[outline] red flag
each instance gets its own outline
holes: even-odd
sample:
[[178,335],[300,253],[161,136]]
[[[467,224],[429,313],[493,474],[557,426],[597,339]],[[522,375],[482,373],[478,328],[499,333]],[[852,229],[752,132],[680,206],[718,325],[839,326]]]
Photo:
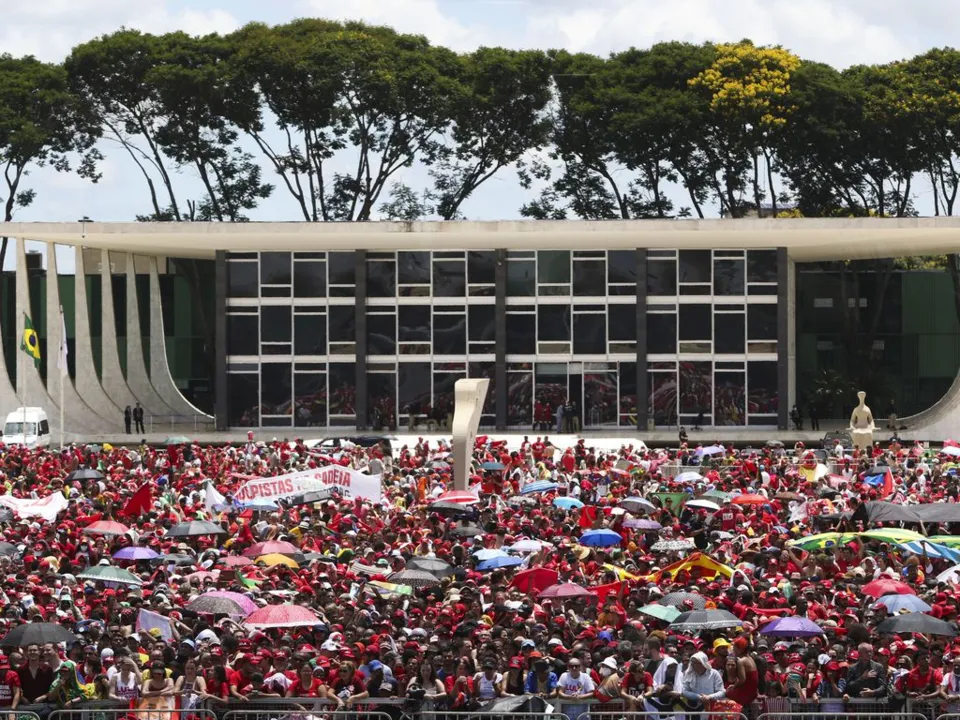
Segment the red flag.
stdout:
[[594,506],[585,506],[580,511],[578,522],[578,527],[585,529],[589,529],[593,527],[597,516],[597,508]]
[[147,483],[140,487],[118,514],[119,517],[137,517],[149,511],[152,506],[152,494],[150,485]]
[[597,595],[601,604],[605,602],[608,595],[611,594],[619,594],[622,584],[621,580],[613,583],[597,586],[590,588],[591,592]]
[[894,484],[891,470],[888,468],[884,474],[883,487],[881,497],[884,498],[890,495],[894,492]]

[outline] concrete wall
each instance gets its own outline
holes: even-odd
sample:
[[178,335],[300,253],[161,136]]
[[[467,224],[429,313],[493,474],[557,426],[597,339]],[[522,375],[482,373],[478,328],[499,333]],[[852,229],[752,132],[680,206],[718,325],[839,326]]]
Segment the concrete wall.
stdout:
[[120,365],[118,340],[116,330],[115,309],[113,296],[112,273],[109,250],[101,250],[100,274],[101,278],[101,385],[116,406],[121,409],[127,406],[134,407],[138,401],[128,386]]

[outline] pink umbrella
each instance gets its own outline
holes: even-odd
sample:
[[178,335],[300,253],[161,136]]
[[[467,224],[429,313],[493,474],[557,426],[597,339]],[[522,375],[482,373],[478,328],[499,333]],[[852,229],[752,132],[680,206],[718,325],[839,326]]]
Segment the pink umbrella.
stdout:
[[284,541],[264,541],[256,544],[244,550],[243,555],[249,557],[258,557],[264,555],[278,553],[276,554],[290,555],[300,553],[300,549],[288,542]]
[[509,585],[523,592],[544,591],[552,586],[559,587],[557,584],[559,577],[558,571],[545,568],[534,568],[517,573]]
[[467,505],[479,503],[479,499],[476,494],[466,491],[447,491],[434,500],[437,502],[447,502]]
[[113,521],[97,521],[84,528],[83,532],[87,534],[112,535],[125,535],[129,530],[127,526],[121,523]]
[[246,595],[240,593],[229,591],[214,590],[205,593],[197,598],[210,597],[223,598],[234,602],[248,615],[256,611],[258,607],[256,603]]
[[575,598],[595,598],[596,596],[584,587],[574,583],[561,583],[549,586],[539,594],[540,598],[574,599]]
[[305,607],[296,605],[269,605],[258,609],[244,620],[245,625],[259,629],[276,628],[286,628],[310,626],[320,623],[321,621],[314,612]]
[[254,561],[247,557],[231,555],[232,556],[226,556],[223,560],[223,564],[228,567],[239,567],[252,565]]

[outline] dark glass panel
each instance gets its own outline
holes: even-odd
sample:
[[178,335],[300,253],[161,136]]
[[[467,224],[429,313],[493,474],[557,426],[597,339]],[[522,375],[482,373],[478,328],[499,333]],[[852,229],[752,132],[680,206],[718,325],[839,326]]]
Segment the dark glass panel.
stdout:
[[679,337],[680,341],[695,340],[712,340],[712,307],[708,304],[680,304],[679,309]]
[[431,281],[430,264],[430,251],[402,251],[397,253],[397,271],[399,284],[420,284],[429,285]]
[[626,283],[635,284],[637,279],[637,252],[634,250],[608,250],[607,271],[608,283]]
[[262,252],[260,256],[260,280],[261,284],[291,284],[291,253],[287,252]]
[[697,415],[702,412],[705,416],[705,422],[709,425],[709,418],[712,408],[712,364],[708,362],[681,362],[679,367],[680,383],[680,413]]
[[261,306],[261,342],[292,342],[291,318],[292,308],[288,305],[281,306]]
[[723,426],[742,426],[746,425],[745,400],[745,374],[741,372],[716,372],[714,388],[714,425]]
[[507,354],[534,354],[536,350],[536,316],[532,314],[518,314],[508,313],[506,321],[507,337]]
[[651,261],[647,262],[647,296],[677,296],[677,273],[675,260],[665,261]]
[[615,425],[618,423],[618,401],[617,372],[596,373],[584,372],[583,378],[583,397],[584,416],[583,421],[585,427],[595,427]]
[[396,297],[396,265],[394,261],[386,260],[378,260],[372,261],[368,260],[366,265],[367,269],[367,297]]
[[537,277],[538,283],[569,283],[571,275],[570,268],[570,251],[540,250],[537,254]]
[[396,313],[382,314],[374,314],[368,313],[366,318],[367,328],[367,352],[371,355],[396,355]]
[[259,423],[259,376],[253,373],[237,374],[227,374],[227,394],[228,426],[233,427],[257,427]]
[[508,386],[507,397],[507,420],[509,426],[532,427],[533,375],[529,372],[508,372],[507,377]]
[[648,410],[656,425],[661,427],[675,425],[677,420],[677,388],[676,371],[671,372],[651,372],[649,375],[651,387],[649,406]]
[[329,283],[334,284],[351,285],[355,284],[356,276],[356,254],[353,252],[330,252],[328,256],[328,261]]
[[469,251],[467,254],[467,263],[468,279],[469,283],[474,284],[484,283],[487,284],[495,284],[496,251]]
[[468,305],[468,313],[469,341],[488,341],[492,342],[496,340],[495,325],[495,305]]
[[713,291],[716,296],[740,296],[745,295],[744,260],[714,260],[714,268]]
[[778,278],[777,255],[777,250],[749,250],[747,253],[747,278],[748,282],[777,282]]
[[748,410],[751,415],[759,413],[768,414],[776,414],[778,410],[778,368],[776,362],[767,362],[756,361],[747,363],[747,385],[749,396]]
[[632,422],[627,416],[621,420],[621,424],[635,426],[636,422],[637,404],[637,362],[620,362],[619,367],[619,414],[632,417]]
[[715,339],[714,349],[716,353],[745,353],[745,315],[740,313],[714,313]]
[[490,381],[484,403],[483,412],[484,416],[494,416],[496,411],[495,372],[496,368],[495,363],[489,362],[484,363],[470,363],[468,366],[468,377],[473,378],[488,378]]
[[261,297],[265,298],[286,297],[291,297],[291,289],[289,286],[283,287],[275,287],[263,286],[261,289]]
[[637,316],[636,305],[610,305],[608,308],[608,320],[609,330],[608,334],[611,341],[636,341]]
[[[566,402],[568,398],[568,379],[566,363],[547,363],[537,362],[535,366],[535,401],[543,403],[553,409]],[[575,398],[579,407],[580,398]]]
[[431,407],[431,365],[428,361],[423,363],[398,363],[398,391],[399,415],[429,415]]
[[227,291],[228,297],[239,298],[253,298],[258,297],[258,262],[227,262],[227,271],[228,287]]
[[[433,380],[433,418],[440,426],[449,429],[454,411],[455,399],[455,382],[466,377],[466,371],[458,371],[438,372],[446,366],[438,365],[434,367]],[[492,381],[483,407],[487,408],[487,402],[492,394]]]
[[433,261],[433,297],[464,297],[466,293],[465,263],[461,261]]
[[525,260],[509,259],[507,263],[507,295],[514,297],[532,297],[536,295],[536,284],[535,271],[536,263],[532,260]]
[[382,373],[367,372],[368,394],[368,419],[371,427],[376,430],[396,429],[396,372]]
[[327,425],[327,389],[325,373],[294,374],[294,382],[295,426],[300,427],[323,427]]
[[431,342],[431,326],[430,322],[431,310],[430,305],[399,305],[398,310],[398,341],[403,342]]
[[331,415],[339,415],[354,416],[356,412],[356,363],[329,363],[329,411]]
[[679,263],[679,282],[684,283],[711,283],[711,269],[712,259],[710,250],[680,250],[678,255]]
[[434,324],[433,333],[433,353],[440,355],[458,355],[466,353],[466,315],[434,314],[433,319]]
[[604,314],[575,314],[573,318],[574,330],[573,350],[575,354],[606,354],[606,318]]
[[227,355],[259,355],[258,335],[259,327],[259,318],[257,313],[243,315],[227,313]]
[[261,368],[261,410],[263,415],[291,415],[292,388],[292,365],[288,363],[262,363]]
[[750,304],[747,309],[748,329],[748,340],[777,340],[777,304]]
[[294,353],[298,355],[325,355],[327,351],[327,330],[325,314],[311,314],[307,315],[294,315]]
[[330,342],[355,342],[356,324],[355,307],[348,305],[333,305],[328,307],[329,323],[329,338]]
[[571,327],[571,306],[559,305],[539,305],[538,310],[538,332],[537,336],[539,341],[570,341]]
[[602,260],[582,260],[573,262],[573,296],[606,296],[606,263]]
[[647,354],[653,354],[664,353],[668,354],[677,353],[677,338],[676,329],[677,315],[673,313],[652,313],[647,315]]

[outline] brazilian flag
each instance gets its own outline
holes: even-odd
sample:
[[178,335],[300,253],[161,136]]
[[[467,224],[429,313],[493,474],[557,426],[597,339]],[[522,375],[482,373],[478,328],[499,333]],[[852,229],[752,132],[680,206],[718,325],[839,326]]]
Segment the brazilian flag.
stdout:
[[39,369],[41,362],[41,357],[39,345],[39,339],[29,316],[24,313],[24,327],[20,349],[28,355],[33,358],[35,367]]

